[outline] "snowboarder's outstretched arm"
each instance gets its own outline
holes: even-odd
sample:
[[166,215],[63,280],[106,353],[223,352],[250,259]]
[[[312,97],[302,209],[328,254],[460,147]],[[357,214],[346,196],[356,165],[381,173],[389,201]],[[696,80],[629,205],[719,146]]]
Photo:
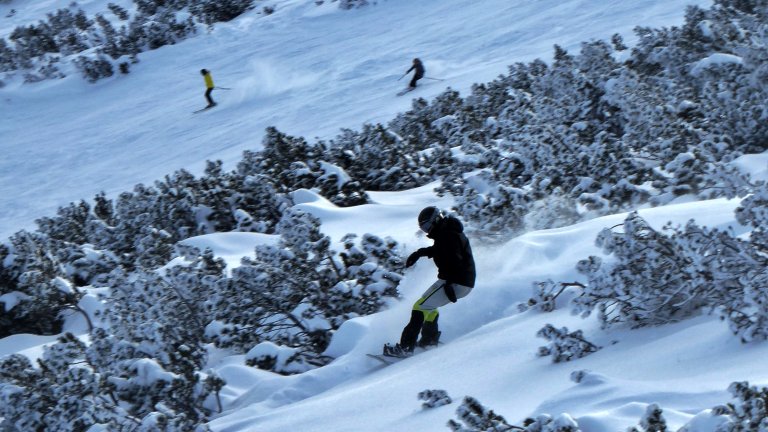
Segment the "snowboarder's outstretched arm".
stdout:
[[432,258],[432,254],[433,246],[421,248],[410,254],[406,261],[406,267],[410,267],[414,265],[420,257],[424,256]]

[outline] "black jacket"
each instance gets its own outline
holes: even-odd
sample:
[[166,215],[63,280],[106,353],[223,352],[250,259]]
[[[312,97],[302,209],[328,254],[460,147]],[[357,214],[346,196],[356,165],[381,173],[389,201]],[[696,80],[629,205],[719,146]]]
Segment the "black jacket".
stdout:
[[410,72],[415,69],[415,73],[414,78],[419,79],[423,77],[425,72],[425,68],[421,62],[417,62],[419,63],[414,63],[410,69],[406,72],[406,74]]
[[432,231],[428,236],[434,240],[433,246],[420,249],[422,255],[433,259],[438,269],[438,278],[454,283],[470,287],[474,287],[476,276],[474,259],[469,241],[463,232],[463,225],[458,219],[449,216],[443,219]]

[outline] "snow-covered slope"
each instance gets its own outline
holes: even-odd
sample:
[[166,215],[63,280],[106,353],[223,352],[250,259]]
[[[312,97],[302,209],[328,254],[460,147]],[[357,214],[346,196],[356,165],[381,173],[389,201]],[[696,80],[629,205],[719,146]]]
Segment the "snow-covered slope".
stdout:
[[[766,344],[742,345],[716,317],[702,317],[666,327],[629,331],[601,331],[596,320],[571,316],[564,303],[553,314],[530,311],[519,313],[515,304],[526,301],[531,293],[531,282],[550,278],[560,281],[578,280],[574,267],[577,260],[599,252],[592,242],[600,229],[622,223],[623,215],[615,215],[560,229],[528,233],[496,249],[475,245],[479,274],[477,288],[470,296],[442,309],[440,319],[445,345],[385,368],[364,354],[378,352],[384,342],[397,340],[410,314],[410,307],[435,275],[431,262],[420,262],[400,287],[406,299],[384,312],[347,322],[335,336],[328,353],[338,358],[326,367],[297,376],[279,377],[237,366],[238,359],[228,358],[214,367],[244,392],[227,394],[231,411],[211,423],[216,431],[330,431],[444,430],[463,396],[472,395],[516,425],[526,417],[543,412],[558,415],[564,412],[573,415],[586,432],[613,432],[636,424],[649,403],[660,403],[671,426],[680,427],[698,412],[729,400],[726,388],[733,381],[765,382],[768,375],[760,371],[761,360],[768,352]],[[353,227],[368,228],[364,222],[371,211],[378,211],[383,226],[397,225],[397,239],[415,248],[425,240],[416,237],[413,226],[400,226],[404,218],[398,212],[416,214],[426,200],[422,189],[392,197],[373,197],[382,204],[343,209],[333,208],[321,199],[301,206],[321,218],[331,232],[343,232]],[[534,336],[546,324],[584,330],[590,340],[604,349],[578,361],[556,364],[535,354],[545,341]],[[693,218],[710,227],[739,226],[732,220],[736,201],[716,200],[641,211],[641,215],[658,228],[668,221],[683,223]],[[431,410],[423,410],[416,394],[427,389],[445,389],[456,403]],[[580,384],[573,383],[568,376],[575,370],[593,371]]]
[[[244,149],[258,149],[264,127],[274,125],[290,134],[330,138],[342,127],[358,128],[362,122],[384,122],[410,105],[409,99],[393,96],[405,81],[397,81],[415,55],[425,60],[428,76],[446,81],[428,81],[411,96],[432,97],[448,86],[463,90],[504,72],[507,63],[549,57],[553,43],[576,50],[580,41],[621,33],[629,43],[634,25],[665,26],[681,22],[686,3],[709,5],[710,1],[635,0],[611,3],[580,0],[521,2],[506,0],[388,0],[364,9],[342,12],[332,4],[316,7],[312,1],[285,0],[271,17],[248,15],[198,38],[145,54],[129,75],[89,84],[76,77],[33,85],[12,82],[0,90],[0,134],[4,156],[0,164],[0,234],[6,236],[74,199],[89,199],[101,189],[113,194],[183,167],[199,173],[205,159],[223,159],[230,168]],[[364,354],[378,351],[382,343],[397,340],[412,303],[436,275],[426,259],[408,272],[400,288],[405,298],[382,313],[349,321],[338,331],[327,353],[337,358],[328,366],[288,378],[244,366],[242,357],[213,352],[211,366],[229,382],[222,393],[226,411],[210,424],[214,431],[359,431],[444,430],[463,396],[472,395],[516,425],[531,414],[569,412],[586,432],[618,431],[636,423],[649,403],[660,403],[671,426],[679,427],[703,410],[730,400],[725,388],[733,381],[746,380],[759,385],[768,383],[763,366],[767,344],[742,345],[717,318],[705,316],[660,328],[604,332],[593,318],[572,317],[563,303],[554,313],[519,312],[515,304],[527,300],[533,280],[576,280],[575,261],[598,252],[593,242],[600,229],[618,224],[624,215],[614,215],[559,229],[529,233],[497,248],[473,244],[478,265],[478,288],[468,297],[440,312],[445,345],[386,368]],[[451,203],[433,195],[431,185],[402,193],[372,193],[374,204],[341,209],[307,193],[299,205],[323,220],[323,230],[335,240],[348,232],[393,236],[409,251],[428,243],[416,233],[415,216],[425,204],[447,206]],[[560,365],[535,355],[543,341],[533,335],[546,323],[582,330],[604,349],[588,357]],[[640,211],[656,228],[671,220],[681,224],[692,218],[709,227],[737,226],[732,215],[737,201],[717,200]],[[253,234],[215,234],[186,241],[211,247],[232,262],[252,252],[254,244],[275,240]],[[0,354],[18,352],[35,357],[52,338],[17,335],[0,341]],[[199,115],[190,112],[203,104],[200,67],[212,69],[217,84],[234,89],[213,93],[221,106]],[[416,393],[428,389],[445,389],[454,399],[454,404],[424,411]],[[20,2],[0,6],[1,17],[11,5],[21,12],[0,22],[6,27],[35,15]],[[762,175],[766,163],[748,159],[741,165]],[[592,371],[578,384],[568,378],[575,369]],[[66,328],[83,331],[83,324],[73,315]]]
[[[617,32],[628,42],[635,40],[631,29],[638,25],[667,26],[682,23],[685,4],[711,5],[709,0],[638,0],[618,2],[543,0],[533,2],[504,0],[387,0],[370,7],[348,11],[339,10],[335,2],[317,6],[311,0],[275,0],[277,13],[264,17],[255,10],[230,23],[221,24],[191,40],[140,55],[130,74],[88,84],[74,72],[63,80],[27,86],[15,80],[0,89],[0,134],[3,152],[0,167],[0,237],[6,237],[21,228],[32,228],[34,218],[53,214],[57,207],[82,199],[89,199],[102,190],[112,196],[140,182],[148,183],[182,167],[199,174],[206,159],[222,159],[230,169],[245,149],[258,149],[266,126],[274,126],[292,135],[331,138],[342,128],[359,128],[363,122],[387,122],[396,113],[410,108],[409,96],[430,98],[449,86],[465,92],[472,83],[492,80],[514,62],[551,58],[554,43],[576,51],[582,41],[608,38]],[[22,2],[17,0],[0,7],[0,34],[7,35],[15,26],[43,18],[40,12],[65,6],[53,0]],[[428,77],[446,81],[422,80],[423,88],[399,98],[394,96],[408,81],[399,77],[407,70],[413,57],[424,59]],[[200,68],[211,69],[216,84],[233,90],[213,92],[220,105],[214,110],[192,116],[192,111],[205,105]],[[106,2],[85,1],[81,5],[89,14],[106,8]],[[18,10],[14,16],[6,18],[11,8]]]

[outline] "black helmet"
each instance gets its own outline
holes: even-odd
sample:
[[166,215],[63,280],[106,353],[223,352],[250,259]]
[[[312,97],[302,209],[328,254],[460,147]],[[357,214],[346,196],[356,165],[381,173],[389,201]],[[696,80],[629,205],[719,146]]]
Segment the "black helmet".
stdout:
[[209,72],[205,69],[201,69],[200,73],[203,75],[207,74]]
[[436,207],[431,206],[423,209],[420,213],[418,217],[418,221],[420,229],[425,233],[429,234],[432,229],[444,218],[442,211]]

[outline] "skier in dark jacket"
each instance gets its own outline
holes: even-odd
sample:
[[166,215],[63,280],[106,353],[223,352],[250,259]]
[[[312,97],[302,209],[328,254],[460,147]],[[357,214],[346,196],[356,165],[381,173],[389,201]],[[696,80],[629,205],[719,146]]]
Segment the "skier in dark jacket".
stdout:
[[419,58],[414,58],[412,67],[405,73],[407,74],[414,70],[414,75],[409,85],[410,88],[414,88],[418,85],[416,84],[418,80],[424,77],[425,71],[424,67]]
[[432,258],[438,270],[438,280],[430,286],[413,306],[410,321],[403,330],[399,344],[384,346],[384,354],[392,356],[407,356],[414,351],[420,331],[421,337],[417,344],[422,347],[437,345],[439,339],[438,322],[439,315],[438,308],[468,295],[475,285],[476,272],[472,251],[469,241],[463,232],[463,225],[456,217],[445,217],[437,207],[427,207],[418,215],[419,226],[434,242],[432,246],[419,249],[411,254],[406,261],[406,267],[412,267],[420,257]]

